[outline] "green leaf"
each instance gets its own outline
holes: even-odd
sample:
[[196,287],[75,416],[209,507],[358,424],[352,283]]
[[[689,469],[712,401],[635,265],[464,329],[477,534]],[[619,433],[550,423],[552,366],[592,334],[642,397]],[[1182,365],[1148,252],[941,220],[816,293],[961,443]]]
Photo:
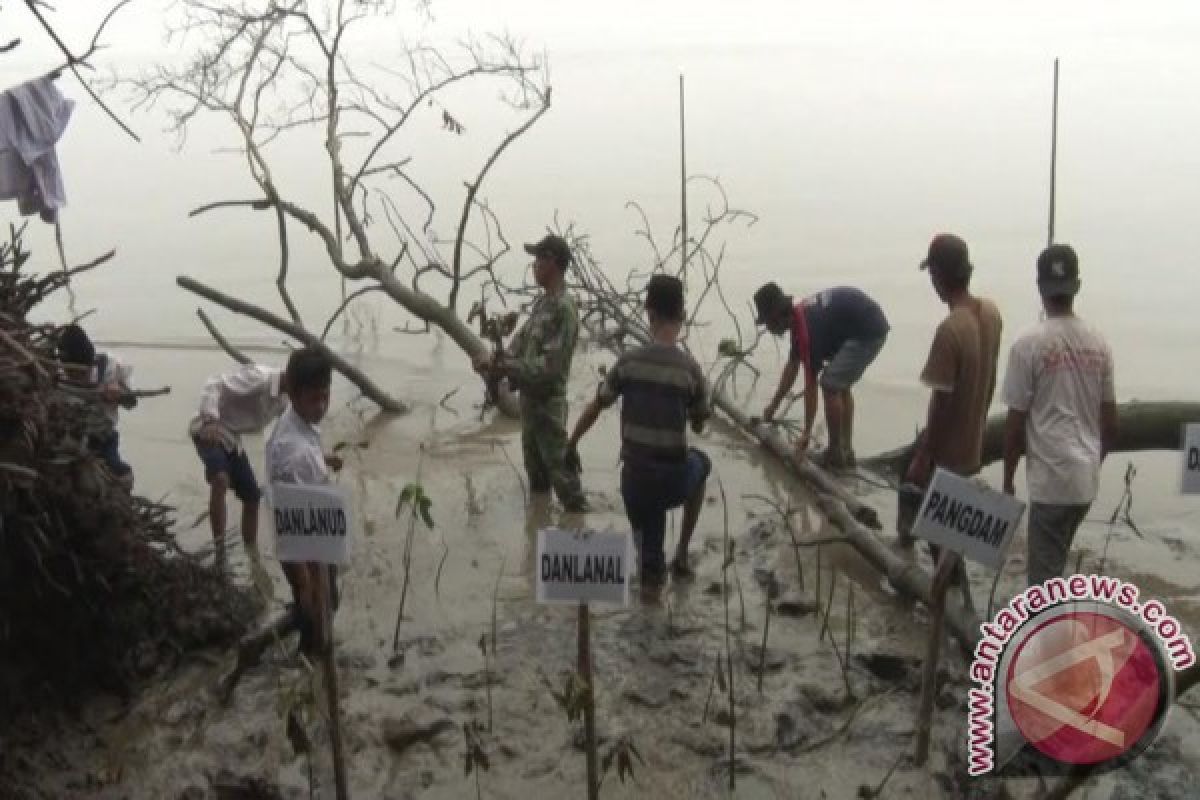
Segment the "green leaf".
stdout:
[[434,528],[434,522],[430,511],[432,504],[431,499],[422,492],[421,496],[418,501],[417,506],[420,515],[425,525],[431,530]]

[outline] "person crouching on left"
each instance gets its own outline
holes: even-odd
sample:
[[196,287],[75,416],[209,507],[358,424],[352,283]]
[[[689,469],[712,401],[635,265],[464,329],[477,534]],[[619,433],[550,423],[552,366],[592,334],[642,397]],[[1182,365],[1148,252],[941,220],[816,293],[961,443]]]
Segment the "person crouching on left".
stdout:
[[128,385],[133,369],[108,352],[97,353],[91,340],[82,327],[76,324],[69,324],[58,331],[57,354],[64,367],[68,381],[74,385],[97,390],[104,413],[111,425],[107,432],[89,435],[87,446],[104,464],[120,485],[127,489],[133,489],[133,470],[120,456],[117,426],[120,407],[131,409],[137,405],[137,399]]

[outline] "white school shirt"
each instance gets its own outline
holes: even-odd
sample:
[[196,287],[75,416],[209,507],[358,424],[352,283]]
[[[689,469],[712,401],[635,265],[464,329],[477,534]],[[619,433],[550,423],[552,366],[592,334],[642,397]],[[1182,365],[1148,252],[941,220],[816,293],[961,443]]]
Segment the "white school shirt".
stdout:
[[1056,316],[1045,319],[1020,336],[1011,348],[1004,384],[1003,399],[1008,408],[1026,412],[1026,473],[1029,497],[1032,502],[1054,504],[1087,504],[1096,497],[1102,452],[1101,425],[1101,404],[1115,402],[1113,359],[1107,342],[1093,326],[1075,316]]
[[61,94],[51,78],[43,76],[14,87],[0,94],[0,199],[18,199],[18,211],[25,216],[39,211],[46,222],[55,222],[59,208],[65,206],[65,192],[55,146],[63,134],[75,103]]
[[225,447],[235,452],[241,449],[240,434],[260,432],[287,407],[287,402],[281,391],[282,371],[261,365],[244,365],[234,372],[214,376],[207,381],[202,391],[199,406],[199,415],[193,419],[188,431],[194,437],[203,424],[204,417],[217,420]]
[[[133,367],[124,363],[115,355],[111,353],[102,353],[105,362],[103,374],[100,374],[99,365],[94,365],[89,378],[94,385],[101,389],[110,386],[115,386],[123,390],[129,390]],[[105,414],[115,426],[119,416],[119,403],[102,403]]]
[[329,474],[321,445],[319,429],[301,418],[290,406],[282,415],[270,434],[265,450],[266,472],[270,483],[313,484],[329,484]]

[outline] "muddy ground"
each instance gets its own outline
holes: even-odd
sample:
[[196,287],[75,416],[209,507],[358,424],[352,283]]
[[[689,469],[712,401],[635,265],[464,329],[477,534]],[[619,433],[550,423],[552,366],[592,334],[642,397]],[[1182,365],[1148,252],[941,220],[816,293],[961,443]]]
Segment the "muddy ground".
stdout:
[[[403,393],[416,407],[406,416],[386,420],[342,389],[323,431],[327,446],[347,442],[341,483],[354,493],[359,526],[337,621],[337,652],[352,795],[363,798],[462,798],[476,795],[475,773],[465,777],[463,723],[493,724],[481,739],[491,762],[479,785],[483,798],[583,797],[585,768],[578,723],[569,723],[551,693],[574,664],[576,611],[532,603],[535,530],[548,524],[626,527],[617,489],[617,411],[609,412],[583,444],[584,480],[596,510],[583,518],[560,514],[556,505],[524,494],[517,424],[477,412],[480,388],[468,375],[419,354],[374,366],[407,377]],[[932,762],[922,770],[910,765],[926,612],[901,599],[846,544],[821,547],[821,603],[836,580],[826,637],[819,637],[826,610],[814,611],[818,550],[801,549],[804,588],[790,538],[759,494],[800,509],[793,521],[802,540],[835,536],[798,485],[738,432],[717,421],[698,443],[712,455],[725,492],[736,560],[728,602],[734,644],[737,798],[849,798],[880,788],[880,797],[1036,797],[1041,789],[1031,780],[968,784],[963,767],[966,663],[952,646],[944,665],[946,685],[938,698]],[[333,797],[326,733],[312,698],[320,695],[289,640],[246,674],[227,706],[213,690],[234,661],[232,652],[196,652],[127,705],[100,697],[75,718],[30,730],[29,769],[21,788],[31,796],[92,798]],[[670,586],[659,604],[593,614],[600,754],[627,737],[646,760],[623,785],[614,771],[605,777],[603,797],[699,798],[728,796],[729,701],[712,689],[716,656],[724,647],[725,600],[721,591],[722,502],[715,479],[692,547],[698,576]],[[208,544],[207,522],[191,527],[205,507],[205,489],[182,429],[193,400],[188,382],[226,363],[216,351],[125,348],[149,372],[181,385],[172,396],[123,422],[142,491],[167,493],[180,510],[182,545],[199,551]],[[1167,454],[1141,456],[1135,516],[1141,535],[1118,525],[1109,543],[1107,572],[1138,582],[1196,632],[1200,627],[1193,514],[1166,486],[1175,462]],[[1200,776],[1200,724],[1194,709],[1176,708],[1149,754],[1088,788],[1088,798],[1190,797]],[[418,467],[433,504],[434,531],[418,530],[398,653],[391,648],[402,579],[405,525],[394,517],[400,488],[415,477]],[[1109,531],[1106,519],[1120,492],[1121,469],[1108,469],[1101,497],[1078,540],[1085,568],[1095,568]],[[266,545],[260,570],[238,549],[232,555],[235,581],[262,586],[272,610],[281,610],[287,589]],[[892,528],[895,496],[872,480],[845,478],[883,516],[885,532]],[[307,720],[316,742],[313,759],[295,753],[284,719],[290,707]],[[860,424],[860,454],[894,444],[904,437],[877,420]],[[1024,576],[1023,535],[1015,543],[1000,585],[998,602],[1017,590]],[[592,371],[605,357],[582,355],[571,388],[574,409],[593,391]],[[496,661],[486,666],[479,642],[492,626],[493,592],[498,637]],[[774,605],[760,693],[758,670],[766,603]],[[972,566],[974,593],[985,606],[992,576]],[[886,386],[860,400],[859,410],[886,403]],[[854,631],[848,644],[847,596],[853,586]],[[253,459],[262,459],[260,440],[249,443]]]

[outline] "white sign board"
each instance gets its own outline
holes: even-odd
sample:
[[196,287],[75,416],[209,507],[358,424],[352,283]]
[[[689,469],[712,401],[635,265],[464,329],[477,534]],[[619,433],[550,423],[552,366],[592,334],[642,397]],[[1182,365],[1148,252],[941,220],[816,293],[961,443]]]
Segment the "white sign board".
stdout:
[[994,569],[1002,568],[1005,554],[1025,509],[1025,504],[1010,496],[980,486],[973,481],[938,468],[924,497],[912,533],[916,536],[955,552]]
[[326,485],[305,485],[273,483],[270,490],[271,507],[270,511],[276,535],[276,556],[280,562],[314,562],[338,565],[347,564],[352,527],[352,521],[346,497],[339,487]]
[[629,577],[632,560],[632,537],[622,532],[569,531],[553,528],[538,530],[536,597],[537,603],[587,603],[626,607],[629,602]]
[[1182,482],[1182,493],[1187,494],[1200,494],[1200,424],[1188,424],[1184,426],[1182,459],[1183,463]]

